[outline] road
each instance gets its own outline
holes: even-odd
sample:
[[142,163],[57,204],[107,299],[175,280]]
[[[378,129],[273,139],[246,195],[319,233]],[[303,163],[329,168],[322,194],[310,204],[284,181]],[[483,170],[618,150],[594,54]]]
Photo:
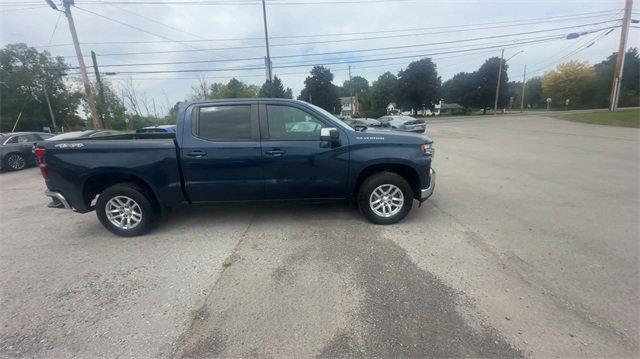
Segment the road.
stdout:
[[639,312],[639,130],[589,125],[531,115],[435,120],[428,132],[436,140],[438,180],[435,196],[397,225],[376,227],[363,220],[355,209],[344,205],[241,205],[185,208],[173,211],[153,233],[139,238],[117,238],[105,231],[92,213],[83,215],[45,208],[47,201],[40,193],[45,188],[36,168],[0,176],[0,357],[124,356],[135,357],[261,356],[329,356],[530,357],[573,356],[638,357]]

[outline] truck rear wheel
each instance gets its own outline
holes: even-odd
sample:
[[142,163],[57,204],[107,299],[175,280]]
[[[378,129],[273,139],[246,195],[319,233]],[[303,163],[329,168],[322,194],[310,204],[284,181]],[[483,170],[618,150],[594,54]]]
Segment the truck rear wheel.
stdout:
[[158,212],[149,192],[134,183],[120,183],[107,188],[99,196],[96,205],[96,210],[97,216],[103,226],[113,233],[120,236],[127,237],[131,237],[141,235],[147,232],[151,227],[158,215]]
[[384,225],[397,223],[405,217],[411,210],[413,203],[413,192],[410,185],[404,178],[397,174],[390,172],[381,172],[371,176],[364,181],[360,188],[358,196],[358,203],[361,211],[368,220],[376,224],[380,224]]

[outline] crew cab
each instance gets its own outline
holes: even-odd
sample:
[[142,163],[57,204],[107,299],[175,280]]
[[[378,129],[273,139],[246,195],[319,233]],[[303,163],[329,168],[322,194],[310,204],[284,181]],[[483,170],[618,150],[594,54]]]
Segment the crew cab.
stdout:
[[357,203],[363,215],[375,224],[390,224],[398,222],[408,214],[415,200],[421,203],[432,195],[435,185],[435,172],[431,165],[434,156],[433,141],[425,135],[388,130],[361,129],[356,131],[323,109],[295,99],[233,99],[183,103],[179,110],[176,133],[126,134],[103,137],[40,142],[33,147],[47,188],[46,195],[52,198],[50,207],[71,209],[80,213],[96,210],[98,219],[110,231],[121,236],[137,236],[149,230],[166,209],[180,205],[243,201],[349,201]]

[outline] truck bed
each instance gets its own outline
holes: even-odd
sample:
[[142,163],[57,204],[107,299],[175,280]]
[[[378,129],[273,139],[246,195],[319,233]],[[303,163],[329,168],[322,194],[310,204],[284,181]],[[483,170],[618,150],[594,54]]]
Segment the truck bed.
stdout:
[[115,181],[114,172],[119,180],[125,180],[129,177],[138,181],[142,180],[144,186],[154,193],[161,206],[173,206],[186,201],[183,189],[178,151],[174,134],[151,133],[149,134],[127,134],[84,139],[72,139],[60,141],[41,141],[35,145],[39,148],[44,148],[48,175],[47,186],[50,191],[61,192],[76,211],[85,212],[92,210],[92,201],[105,185]]

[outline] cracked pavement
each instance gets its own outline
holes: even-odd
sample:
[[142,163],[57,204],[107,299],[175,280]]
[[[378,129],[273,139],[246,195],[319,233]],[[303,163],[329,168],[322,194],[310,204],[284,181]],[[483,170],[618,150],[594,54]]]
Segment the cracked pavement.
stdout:
[[341,204],[307,205],[264,204],[182,208],[171,212],[154,232],[139,238],[117,238],[102,228],[93,213],[83,215],[45,208],[44,185],[36,168],[0,176],[0,357],[116,357],[284,357],[510,357],[593,356],[638,357],[638,302],[639,158],[637,129],[606,127],[560,121],[535,115],[432,120],[428,131],[436,142],[437,189],[433,197],[396,226],[372,226],[353,208]]

